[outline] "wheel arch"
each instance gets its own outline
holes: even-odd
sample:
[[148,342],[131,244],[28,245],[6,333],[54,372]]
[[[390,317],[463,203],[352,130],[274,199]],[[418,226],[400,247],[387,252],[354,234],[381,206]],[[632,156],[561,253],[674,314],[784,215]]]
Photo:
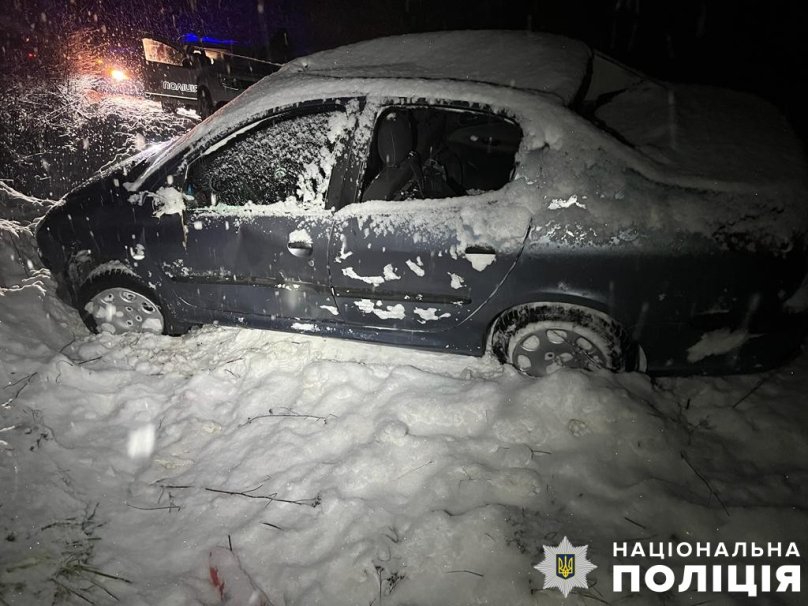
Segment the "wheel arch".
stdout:
[[507,305],[502,305],[489,317],[484,337],[485,341],[484,346],[489,346],[493,332],[504,315],[517,308],[532,305],[539,305],[568,304],[588,309],[611,316],[609,305],[601,299],[560,292],[547,291],[532,293],[526,297],[520,297],[515,303],[512,299]]
[[108,257],[100,257],[90,248],[74,247],[67,258],[64,270],[73,299],[74,303],[78,304],[78,296],[85,283],[92,277],[106,271],[113,271],[117,269],[124,273],[130,273],[140,281],[146,283],[133,269],[121,260]]

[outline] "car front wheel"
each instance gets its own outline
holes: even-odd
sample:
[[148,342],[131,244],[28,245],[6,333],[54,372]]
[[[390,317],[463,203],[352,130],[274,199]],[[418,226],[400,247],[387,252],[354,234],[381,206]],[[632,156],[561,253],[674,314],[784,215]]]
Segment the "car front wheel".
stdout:
[[163,335],[166,331],[165,318],[155,295],[132,276],[118,271],[111,271],[94,276],[83,285],[79,294],[79,310],[85,323],[91,331],[116,333],[131,332],[148,332]]

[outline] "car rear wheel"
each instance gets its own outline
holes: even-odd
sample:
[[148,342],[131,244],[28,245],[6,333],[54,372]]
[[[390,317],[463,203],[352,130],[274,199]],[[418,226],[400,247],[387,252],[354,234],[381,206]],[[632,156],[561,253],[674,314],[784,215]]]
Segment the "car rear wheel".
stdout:
[[108,332],[117,334],[127,332],[146,332],[163,335],[166,331],[165,318],[155,295],[135,278],[125,273],[117,271],[110,271],[93,277],[84,284],[80,290],[78,302],[82,319],[92,332]]
[[501,316],[495,326],[492,338],[492,349],[502,362],[511,364],[523,373],[533,376],[547,376],[562,368],[577,368],[591,370],[598,368],[619,371],[629,368],[634,369],[634,364],[627,364],[627,354],[631,349],[630,344],[619,324],[604,314],[584,307],[560,303],[526,305],[510,310]]

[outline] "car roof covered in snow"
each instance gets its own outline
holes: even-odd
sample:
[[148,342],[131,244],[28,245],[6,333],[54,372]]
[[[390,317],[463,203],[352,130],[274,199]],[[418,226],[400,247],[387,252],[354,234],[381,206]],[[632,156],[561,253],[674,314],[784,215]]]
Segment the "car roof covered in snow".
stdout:
[[479,82],[548,93],[557,97],[565,104],[569,104],[578,92],[588,70],[591,54],[589,47],[580,42],[552,34],[517,31],[458,31],[412,34],[374,39],[321,52],[291,61],[282,68],[283,73],[308,73],[334,77],[357,78],[401,78],[442,79]]

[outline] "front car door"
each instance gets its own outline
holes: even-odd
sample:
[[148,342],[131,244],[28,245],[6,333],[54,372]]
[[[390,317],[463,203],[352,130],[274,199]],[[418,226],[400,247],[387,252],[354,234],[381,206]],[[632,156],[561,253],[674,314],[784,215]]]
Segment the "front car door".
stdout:
[[179,48],[162,41],[150,38],[143,38],[142,42],[144,50],[144,86],[146,96],[156,100],[171,103],[196,103],[197,95],[197,71]]
[[189,163],[183,187],[186,209],[183,214],[184,241],[175,243],[163,257],[163,270],[180,300],[201,311],[202,318],[231,322],[251,319],[270,323],[278,318],[305,319],[330,319],[337,313],[328,280],[327,256],[333,213],[328,202],[332,169],[342,161],[354,111],[347,112],[344,104],[311,105],[283,111],[231,134],[209,147]]
[[355,142],[354,154],[359,158],[355,190],[346,203],[335,215],[329,256],[331,283],[341,316],[347,323],[399,330],[434,331],[452,328],[472,315],[496,290],[516,263],[530,224],[530,214],[524,207],[511,203],[506,195],[522,133],[515,121],[488,110],[436,102],[409,105],[397,99],[368,109],[376,114],[373,132]]

